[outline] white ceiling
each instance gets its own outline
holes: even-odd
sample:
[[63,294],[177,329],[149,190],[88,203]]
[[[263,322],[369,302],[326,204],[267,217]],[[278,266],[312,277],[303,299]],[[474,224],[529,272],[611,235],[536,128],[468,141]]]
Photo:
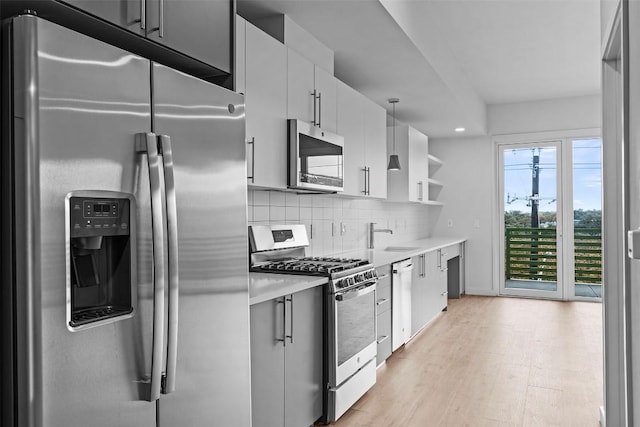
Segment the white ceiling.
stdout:
[[390,110],[387,98],[397,97],[401,99],[396,108],[398,120],[412,125],[434,138],[455,135],[454,127],[467,127],[466,135],[486,134],[486,107],[491,104],[521,102],[598,94],[600,90],[600,33],[599,0],[237,0],[239,12],[249,20],[271,14],[286,14],[335,52],[335,75],[379,104]]

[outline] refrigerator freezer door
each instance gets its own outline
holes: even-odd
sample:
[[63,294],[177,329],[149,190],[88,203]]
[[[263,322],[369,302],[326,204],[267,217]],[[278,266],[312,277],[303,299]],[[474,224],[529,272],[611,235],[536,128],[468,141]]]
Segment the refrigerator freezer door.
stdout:
[[19,292],[16,309],[18,319],[17,334],[31,333],[33,345],[18,344],[17,349],[19,411],[20,425],[122,427],[156,425],[156,404],[144,401],[144,377],[149,374],[151,357],[149,297],[151,290],[150,213],[138,225],[137,289],[142,294],[135,299],[133,317],[104,325],[73,332],[66,325],[66,277],[69,273],[66,257],[68,243],[65,238],[65,194],[80,190],[106,190],[135,194],[137,200],[149,189],[148,174],[141,173],[141,156],[135,154],[135,133],[151,130],[149,61],[32,16],[23,16],[13,20],[14,96],[16,222],[16,242],[29,241],[26,247],[16,245],[16,259],[31,259],[34,267],[26,269],[16,268],[15,282],[32,289],[32,294]]
[[154,133],[167,136],[171,139],[177,212],[179,268],[179,307],[175,391],[160,398],[160,424],[170,426],[197,426],[209,424],[238,427],[250,425],[250,376],[248,278],[248,242],[246,222],[247,201],[244,132],[244,104],[241,96],[159,65],[153,65]]

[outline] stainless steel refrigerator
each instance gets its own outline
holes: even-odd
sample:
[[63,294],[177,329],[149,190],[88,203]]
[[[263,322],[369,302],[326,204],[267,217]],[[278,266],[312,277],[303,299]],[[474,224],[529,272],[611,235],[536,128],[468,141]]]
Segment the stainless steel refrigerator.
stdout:
[[2,361],[3,424],[21,426],[250,426],[250,377],[246,209],[247,205],[243,99],[234,93],[27,14],[7,23],[3,34],[2,213]]

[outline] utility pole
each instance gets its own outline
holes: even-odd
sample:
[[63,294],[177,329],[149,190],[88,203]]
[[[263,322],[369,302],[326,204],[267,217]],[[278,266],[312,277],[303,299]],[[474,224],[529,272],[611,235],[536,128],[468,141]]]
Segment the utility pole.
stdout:
[[[530,201],[531,205],[531,228],[535,229],[539,228],[539,219],[538,210],[540,198],[539,197],[539,153],[535,155],[535,149],[533,150],[532,175],[532,188]],[[532,230],[531,241],[531,251],[530,258],[531,262],[530,267],[530,280],[536,280],[538,271],[538,237],[537,230]]]
[[535,150],[533,155],[532,174],[532,192],[530,200],[531,206],[531,228],[539,228],[539,219],[538,210],[540,198],[539,197],[539,154],[535,154]]

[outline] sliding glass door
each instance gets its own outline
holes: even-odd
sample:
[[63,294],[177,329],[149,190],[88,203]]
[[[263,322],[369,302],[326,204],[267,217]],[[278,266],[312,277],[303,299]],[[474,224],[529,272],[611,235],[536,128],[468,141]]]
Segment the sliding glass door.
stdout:
[[602,278],[601,231],[601,140],[596,138],[567,139],[551,141],[502,144],[498,144],[499,184],[500,266],[500,294],[505,295],[560,299],[600,299]]

